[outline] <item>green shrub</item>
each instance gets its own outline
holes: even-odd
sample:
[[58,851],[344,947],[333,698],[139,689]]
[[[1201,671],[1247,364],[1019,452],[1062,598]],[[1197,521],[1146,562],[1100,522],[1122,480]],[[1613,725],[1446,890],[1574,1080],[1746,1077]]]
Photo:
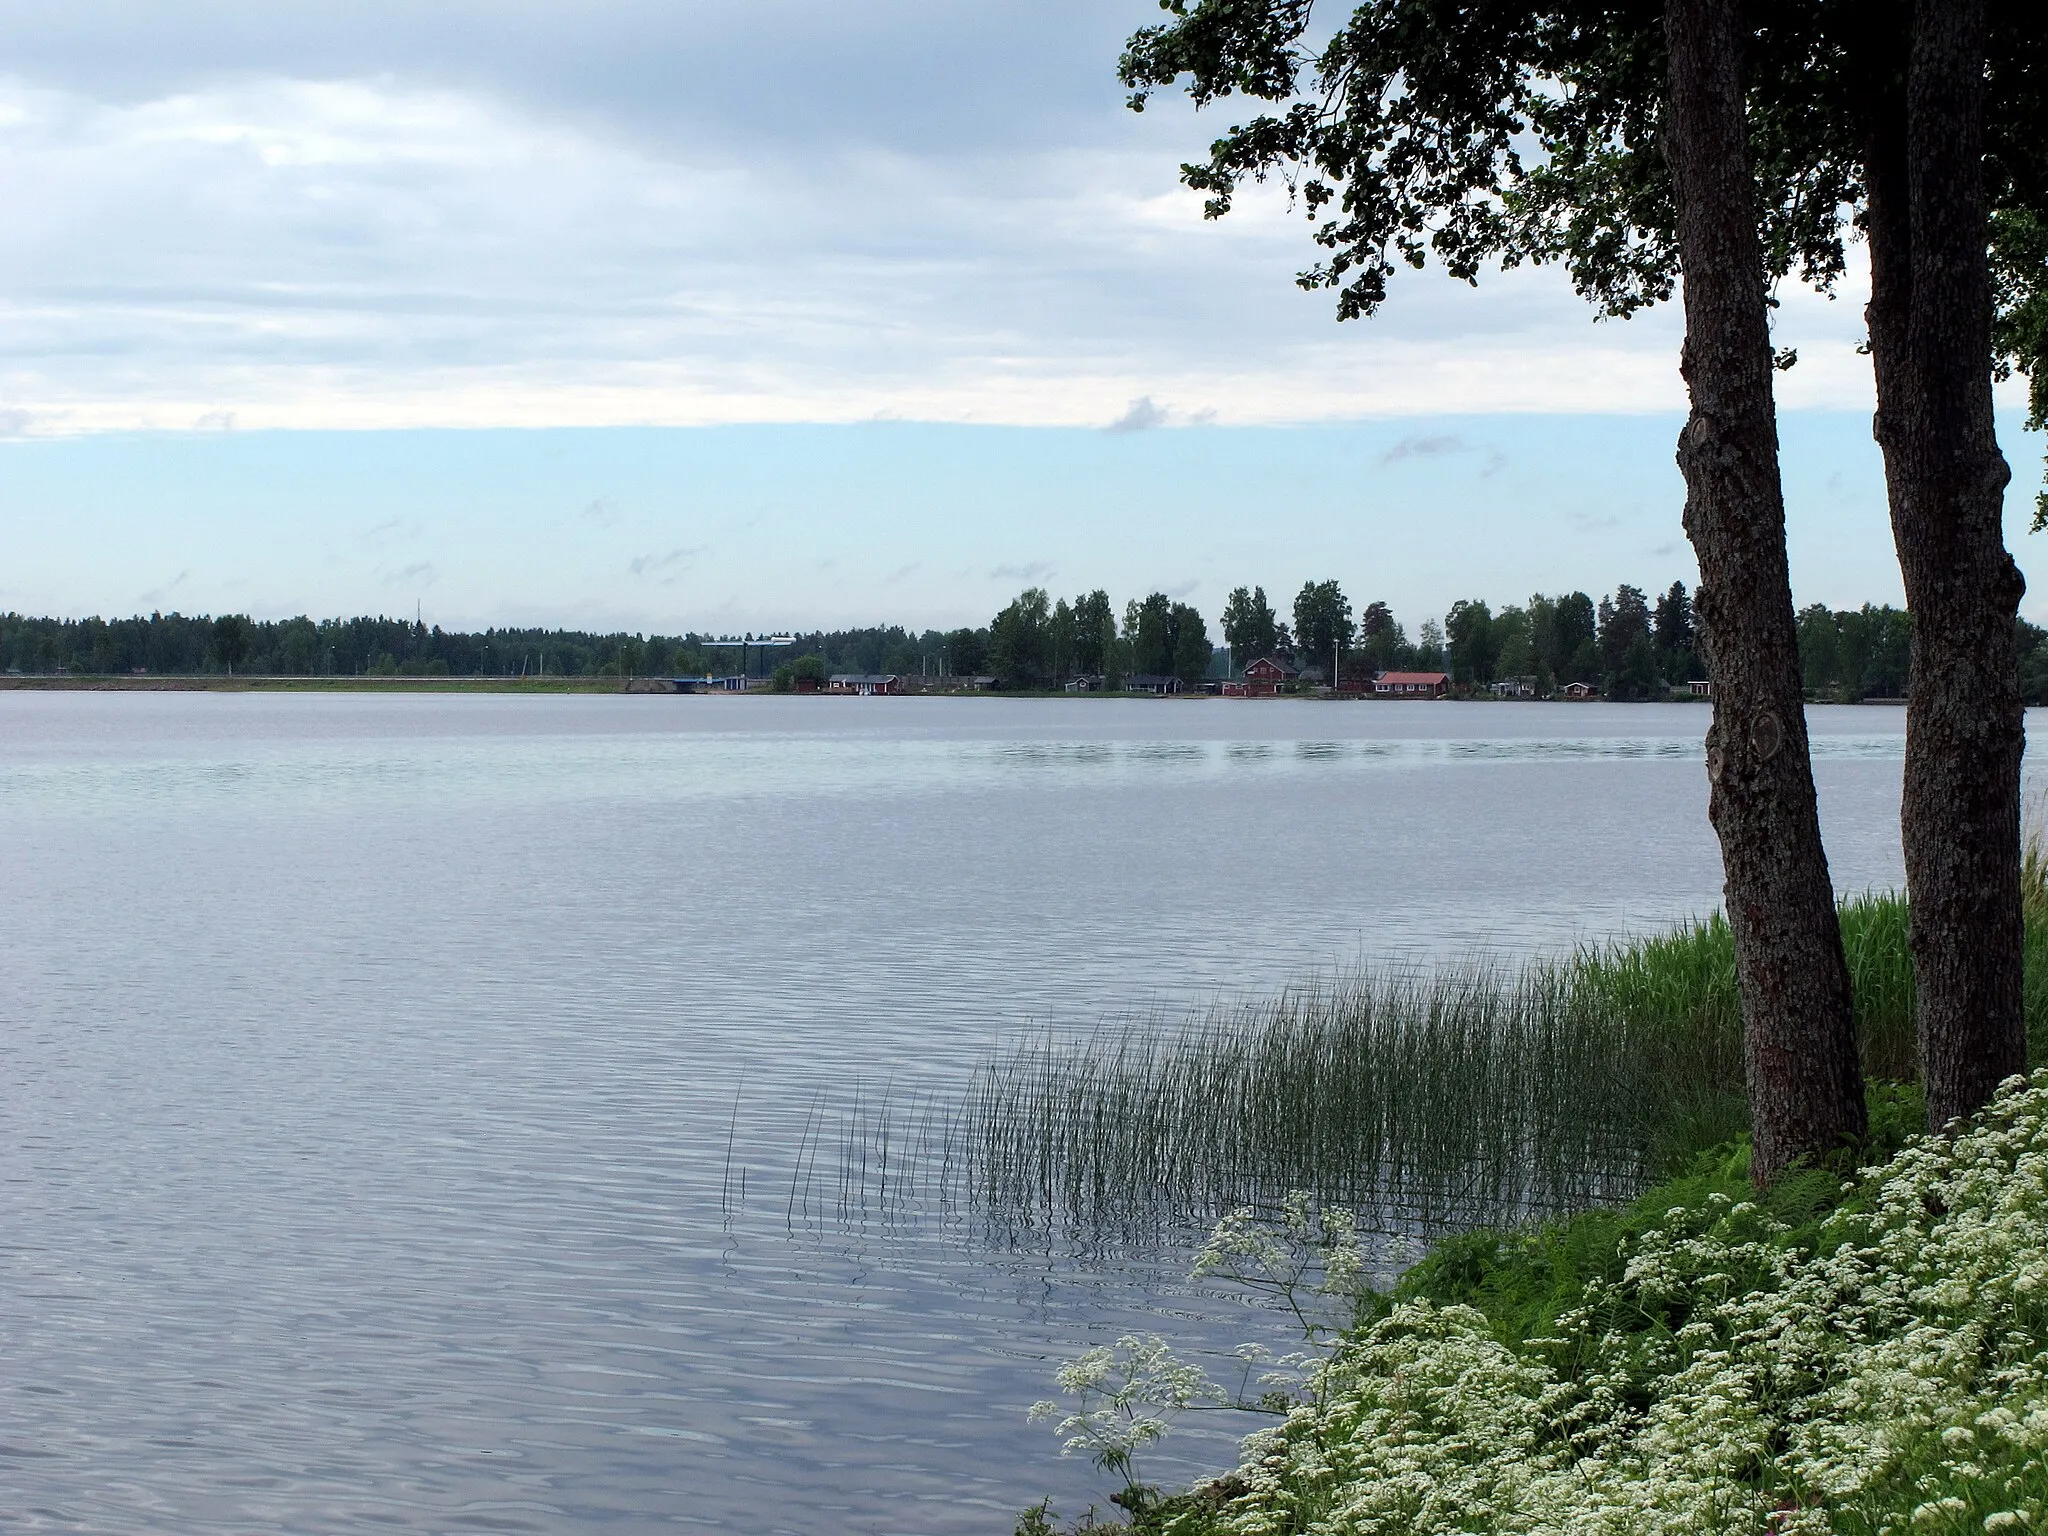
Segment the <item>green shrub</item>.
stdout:
[[[1131,1482],[1117,1501],[1132,1533],[1291,1536],[1298,1532],[1602,1534],[2012,1532],[2048,1526],[2048,1073],[2010,1088],[1966,1137],[1923,1141],[1906,903],[1897,894],[1849,899],[1840,911],[1872,1118],[1866,1145],[1752,1190],[1732,936],[1719,916],[1656,937],[1605,944],[1513,973],[1481,963],[1439,972],[1366,975],[1214,1016],[1186,1032],[1134,1029],[1065,1049],[1049,1042],[991,1063],[967,1117],[967,1163],[986,1209],[1019,1220],[1106,1228],[1243,1205],[1222,1231],[1302,1188],[1388,1232],[1437,1239],[1391,1286],[1360,1296],[1353,1330],[1313,1375],[1282,1426],[1250,1439],[1237,1471],[1174,1496]],[[2048,857],[2030,837],[2025,862],[2025,1008],[2032,1063],[2048,1060]],[[1884,1165],[1850,1178],[1856,1156]]]
[[[1385,1296],[1369,1299],[1359,1325],[1313,1372],[1299,1403],[1273,1428],[1247,1438],[1238,1468],[1182,1495],[1134,1497],[1131,1530],[1186,1536],[1305,1536],[1311,1532],[1371,1532],[1378,1536],[1784,1533],[1799,1536],[2026,1531],[2048,1522],[2048,1072],[2012,1082],[1962,1136],[1910,1138],[1883,1163],[1846,1182],[1833,1170],[1807,1169],[1758,1198],[1748,1187],[1745,1149],[1733,1146],[1624,1210],[1595,1212],[1519,1235],[1462,1238],[1443,1245]],[[1897,1136],[1919,1111],[1911,1091],[1879,1096],[1878,1134]]]

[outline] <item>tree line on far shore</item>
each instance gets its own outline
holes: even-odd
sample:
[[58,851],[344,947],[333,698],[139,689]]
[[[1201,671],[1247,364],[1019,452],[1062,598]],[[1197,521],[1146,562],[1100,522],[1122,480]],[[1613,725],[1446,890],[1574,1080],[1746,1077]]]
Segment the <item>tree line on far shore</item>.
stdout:
[[[1708,674],[1698,650],[1689,591],[1678,581],[1654,598],[1628,583],[1596,600],[1581,590],[1494,608],[1482,598],[1455,602],[1442,620],[1424,619],[1412,639],[1384,601],[1369,601],[1359,612],[1336,580],[1305,582],[1285,619],[1276,613],[1262,586],[1238,587],[1229,594],[1220,617],[1224,652],[1213,652],[1203,617],[1190,606],[1159,594],[1126,603],[1120,626],[1105,591],[1053,602],[1041,588],[1027,589],[984,628],[948,632],[935,675],[987,675],[1002,689],[1044,689],[1076,676],[1100,676],[1113,685],[1137,674],[1171,675],[1188,687],[1206,677],[1241,674],[1247,662],[1269,655],[1326,676],[1334,657],[1347,687],[1385,671],[1445,671],[1461,692],[1516,678],[1544,696],[1570,683],[1586,683],[1618,701],[1654,699]],[[1839,702],[1905,696],[1912,624],[1905,610],[1886,604],[1839,611],[1814,603],[1796,615],[1805,687],[1817,700]],[[2048,631],[2020,620],[2021,684],[2028,702],[2048,704]]]
[[[35,674],[203,676],[230,674],[300,677],[697,676],[741,671],[742,648],[696,632],[673,636],[540,628],[495,628],[470,633],[388,617],[258,620],[245,615],[154,614],[126,619],[56,619],[0,612],[0,671]],[[837,671],[918,673],[922,657],[940,655],[944,637],[936,630],[917,635],[897,625],[799,635],[795,646],[765,651],[756,641],[747,650],[746,671],[757,678],[793,653],[821,656]]]
[[[1627,583],[1597,600],[1579,591],[1494,608],[1483,599],[1462,600],[1410,634],[1383,601],[1355,608],[1336,580],[1306,582],[1283,619],[1260,587],[1240,587],[1228,594],[1217,638],[1194,606],[1159,593],[1126,602],[1120,614],[1102,589],[1068,600],[1028,588],[984,626],[943,631],[874,626],[797,634],[794,645],[748,651],[748,675],[764,678],[807,657],[806,671],[991,679],[995,688],[1014,691],[1052,690],[1079,676],[1118,686],[1137,676],[1172,676],[1185,687],[1242,671],[1247,662],[1272,655],[1325,677],[1335,654],[1346,686],[1383,671],[1446,671],[1456,689],[1478,691],[1505,679],[1523,679],[1541,695],[1583,681],[1615,700],[1651,699],[1707,673],[1697,650],[1688,588],[1679,581],[1654,598]],[[256,620],[245,615],[153,615],[118,620],[37,618],[0,613],[0,670],[30,674],[342,676],[698,676],[739,672],[740,648],[711,637],[508,627],[467,632],[390,618]],[[1816,603],[1797,612],[1800,659],[1807,692],[1823,702],[1905,695],[1912,629],[1907,612],[1886,604],[1836,611]],[[2019,624],[2020,686],[2028,703],[2048,705],[2048,631],[2022,620]]]

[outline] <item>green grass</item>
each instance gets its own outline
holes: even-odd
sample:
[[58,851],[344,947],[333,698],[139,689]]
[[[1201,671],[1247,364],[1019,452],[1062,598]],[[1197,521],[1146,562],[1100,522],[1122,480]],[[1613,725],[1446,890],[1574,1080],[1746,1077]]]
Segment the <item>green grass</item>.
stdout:
[[[1134,1026],[1073,1044],[1047,1039],[989,1062],[953,1132],[955,1169],[964,1167],[977,1203],[1002,1220],[1104,1233],[1163,1224],[1198,1225],[1239,1204],[1267,1205],[1295,1188],[1356,1209],[1385,1230],[1426,1236],[1623,1203],[1748,1130],[1732,936],[1718,915],[1660,936],[1605,944],[1515,970],[1480,961],[1433,971],[1374,971],[1217,1013],[1185,1029]],[[1879,893],[1846,900],[1840,911],[1866,1073],[1876,1083],[1914,1078],[1913,995],[1904,898]],[[2029,851],[2027,1014],[2037,1062],[2048,1042],[2048,889],[2036,843]]]
[[[1499,1339],[1516,1346],[1553,1332],[1561,1313],[1580,1304],[1590,1284],[1620,1282],[1628,1255],[1646,1233],[1667,1223],[1672,1210],[1706,1211],[1717,1202],[1756,1202],[1770,1219],[1784,1224],[1785,1246],[1812,1249],[1825,1221],[1856,1186],[1839,1166],[1798,1168],[1761,1193],[1751,1181],[1749,1140],[1740,1137],[1694,1155],[1689,1167],[1621,1206],[1599,1207],[1518,1228],[1475,1230],[1442,1238],[1387,1291],[1370,1297],[1360,1321],[1371,1322],[1407,1300],[1474,1307],[1485,1315]],[[1924,1100],[1914,1085],[1874,1083],[1870,1087],[1871,1134],[1847,1161],[1860,1164],[1892,1158],[1924,1126]]]
[[[1776,1529],[1775,1515],[1806,1510],[1802,1531],[1967,1533],[2035,1528],[2048,1508],[2041,1354],[2048,1314],[2031,1295],[2044,1253],[2040,1147],[2048,1144],[2043,1075],[1995,1104],[1956,1140],[1925,1137],[1920,1094],[1911,1085],[1873,1085],[1871,1135],[1857,1153],[1872,1166],[1797,1168],[1760,1193],[1750,1184],[1747,1140],[1714,1149],[1631,1203],[1513,1229],[1447,1237],[1384,1293],[1367,1293],[1322,1386],[1298,1398],[1279,1438],[1246,1445],[1240,1467],[1176,1493],[1138,1484],[1115,1495],[1122,1520],[1083,1519],[1065,1530],[1149,1536],[1305,1536],[1308,1531],[1367,1529],[1435,1536],[1459,1532],[1651,1529],[1688,1533]],[[1434,1501],[1386,1495],[1395,1482],[1437,1489],[1478,1469],[1471,1486]],[[1046,1505],[1019,1520],[1017,1536],[1049,1536],[1063,1529]]]
[[[1858,1161],[1910,1168],[1925,1111],[1915,1078],[1914,1001],[1904,899],[1876,894],[1846,901],[1840,911],[1872,1116],[1869,1138],[1820,1167],[1795,1169],[1761,1194],[1751,1185],[1732,936],[1718,917],[1655,938],[1606,944],[1516,975],[1476,966],[1443,975],[1366,977],[1213,1018],[1184,1036],[1111,1036],[1065,1051],[1048,1046],[991,1064],[977,1106],[984,1197],[1046,1219],[1126,1219],[1150,1203],[1186,1215],[1302,1187],[1435,1241],[1386,1291],[1364,1297],[1350,1345],[1370,1349],[1422,1318],[1469,1307],[1501,1350],[1572,1380],[1625,1359],[1639,1366],[1609,1405],[1621,1430],[1685,1379],[1669,1372],[1685,1328],[1712,1325],[1731,1294],[1820,1296],[1820,1312],[1851,1293],[1790,1287],[1781,1271],[1842,1242],[1828,1224],[1841,1208],[1873,1210],[1884,1169],[1844,1179]],[[2012,1371],[1980,1363],[1953,1428],[1871,1400],[1862,1417],[1828,1399],[1773,1412],[1844,1419],[1850,1445],[1904,1438],[1896,1464],[1869,1468],[1829,1529],[1975,1531],[2037,1522],[2048,1499],[2048,1459],[1982,1451],[1975,1428],[2010,1401]],[[1128,1524],[1087,1519],[1069,1529],[1197,1536],[1225,1529],[1306,1530],[1316,1510],[1282,1493],[1237,1524],[1223,1508],[1251,1487],[1243,1469],[1179,1495],[1127,1489]],[[2038,1235],[2037,1169],[2022,1157],[1988,1185],[1982,1169],[1897,1207],[1935,1236],[1952,1215],[1970,1254],[1997,1222],[1955,1204],[1974,1200]],[[1691,1310],[1642,1291],[1630,1261],[1676,1232],[1704,1231],[1740,1218],[1770,1235],[1759,1248],[1704,1255]],[[2038,832],[2025,848],[2025,1006],[2032,1063],[2048,1058],[2048,862]],[[1785,1335],[1844,1355],[1870,1344],[1885,1384],[1904,1379],[1870,1308],[1846,1307]],[[1778,1516],[1822,1502],[1813,1485],[1780,1486],[1776,1460],[1736,1457],[1716,1475]],[[1389,1441],[1395,1462],[1429,1441],[1453,1470],[1474,1460],[1474,1426],[1434,1417],[1462,1386]],[[2018,1301],[1959,1340],[1995,1337],[2022,1353],[2039,1349],[2040,1313],[2011,1274],[1981,1292]],[[1411,1382],[1364,1373],[1360,1401],[1428,1392],[1429,1371],[1411,1365]],[[1493,1530],[1490,1517],[1462,1506],[1453,1521],[1400,1524],[1402,1530]],[[1916,1345],[1908,1364],[1937,1360],[1942,1386],[1960,1353]],[[1768,1340],[1750,1367],[1764,1383],[1788,1367]],[[1018,1522],[1019,1536],[1060,1529],[1044,1507]],[[1953,1275],[1946,1248],[1907,1290]],[[1699,1360],[1735,1359],[1744,1334],[1737,1330]],[[1336,1503],[1371,1486],[1377,1473],[1324,1490]],[[1252,1458],[1261,1478],[1283,1463],[1269,1447]],[[1702,1399],[1717,1404],[1753,1398],[1731,1389]]]

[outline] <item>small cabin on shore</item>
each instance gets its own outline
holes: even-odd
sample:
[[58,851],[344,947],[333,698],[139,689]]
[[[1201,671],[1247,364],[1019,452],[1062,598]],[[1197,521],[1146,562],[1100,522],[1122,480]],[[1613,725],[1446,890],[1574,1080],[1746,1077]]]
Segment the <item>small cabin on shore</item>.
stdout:
[[827,692],[862,696],[893,695],[903,693],[902,677],[896,674],[833,674],[829,680]]
[[1416,698],[1442,699],[1447,695],[1450,681],[1448,674],[1441,672],[1409,672],[1387,671],[1376,675],[1371,689],[1376,697],[1405,699]]
[[1162,696],[1178,694],[1182,689],[1178,679],[1172,676],[1153,674],[1133,674],[1125,677],[1125,691]]
[[1591,700],[1597,697],[1598,691],[1593,685],[1580,681],[1566,683],[1561,690],[1561,696],[1568,700],[1579,701]]

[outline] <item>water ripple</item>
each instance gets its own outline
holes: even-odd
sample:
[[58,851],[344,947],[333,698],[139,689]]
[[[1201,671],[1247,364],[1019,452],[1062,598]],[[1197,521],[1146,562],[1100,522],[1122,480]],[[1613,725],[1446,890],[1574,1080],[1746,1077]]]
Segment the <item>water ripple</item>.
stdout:
[[[1001,704],[802,713],[758,701],[61,698],[0,697],[0,932],[0,1339],[0,1522],[62,1532],[709,1529],[804,1533],[996,1531],[1046,1491],[1078,1509],[1101,1488],[1021,1412],[1048,1389],[1048,1361],[1125,1330],[1283,1341],[1276,1321],[1184,1281],[1185,1247],[1095,1249],[1045,1233],[983,1231],[941,1206],[878,1206],[816,1149],[824,1106],[942,1104],[1003,1039],[1130,1014],[1165,1016],[1369,957],[1551,947],[1712,906],[1721,882],[1698,761],[1703,712]],[[1846,888],[1897,880],[1897,717],[1817,713],[1815,758],[1835,875]],[[1215,1419],[1154,1470],[1218,1463],[1238,1425]]]

